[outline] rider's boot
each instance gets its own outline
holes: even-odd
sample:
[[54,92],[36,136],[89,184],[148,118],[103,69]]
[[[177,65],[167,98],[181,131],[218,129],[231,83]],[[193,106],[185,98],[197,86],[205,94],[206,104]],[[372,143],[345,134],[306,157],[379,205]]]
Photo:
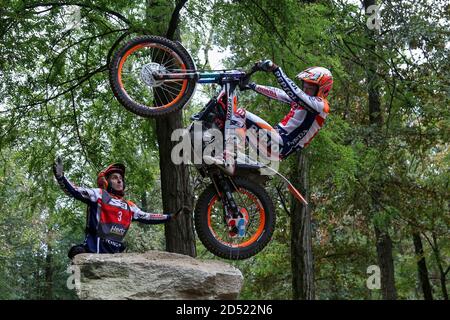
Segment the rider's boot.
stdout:
[[245,128],[235,128],[231,129],[228,129],[227,136],[225,144],[225,149],[222,156],[214,157],[206,155],[203,156],[204,161],[208,164],[212,164],[217,166],[228,175],[234,175],[236,167],[237,155],[240,154],[244,154],[245,148],[246,137],[245,136],[246,132]]
[[234,154],[230,154],[225,152],[224,153],[222,157],[214,157],[206,155],[203,156],[203,159],[207,165],[215,165],[218,167],[228,175],[232,175],[234,174],[236,165],[235,166]]
[[84,253],[88,253],[88,251],[85,244],[79,244],[81,245],[76,245],[71,247],[68,253],[68,258],[72,260],[76,255]]

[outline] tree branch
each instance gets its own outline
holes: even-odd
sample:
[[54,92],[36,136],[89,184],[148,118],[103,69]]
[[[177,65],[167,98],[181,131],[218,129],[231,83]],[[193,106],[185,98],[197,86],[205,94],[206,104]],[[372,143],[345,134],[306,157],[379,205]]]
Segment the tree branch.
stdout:
[[73,111],[74,123],[76,130],[77,135],[81,148],[86,159],[86,161],[90,162],[90,161],[83,142],[81,136],[78,123],[77,116],[76,112],[75,99],[73,91],[71,91],[71,97],[72,107]]
[[[71,82],[75,80],[80,80],[79,82],[60,93],[57,94],[49,98],[40,101],[25,105],[19,106],[14,109],[19,109],[42,104],[48,102],[57,98],[73,90],[77,87],[82,84],[96,74],[104,71],[108,70],[108,65],[104,65],[102,66],[87,74],[86,74],[79,78],[70,80],[69,82]],[[10,110],[5,110],[8,111]]]
[[63,1],[59,2],[39,2],[28,5],[23,8],[28,9],[32,9],[43,6],[61,7],[64,6],[77,6],[82,7],[89,8],[103,12],[116,17],[124,22],[128,25],[132,25],[131,24],[130,20],[129,20],[121,14],[119,13],[104,7],[97,6],[92,4],[81,3],[77,2],[70,2]]
[[187,1],[188,0],[179,0],[176,5],[173,12],[170,20],[168,29],[166,33],[166,38],[173,40],[174,35],[178,26],[180,12],[183,7]]
[[448,266],[446,270],[444,271],[444,275],[445,277],[450,270],[450,266]]
[[296,54],[293,50],[287,43],[284,38],[280,33],[276,27],[274,23],[270,18],[270,17],[264,9],[253,0],[251,2],[261,11],[267,20],[271,25],[274,32],[275,32],[282,43],[291,53],[301,61],[305,63],[307,62],[301,57]]
[[112,56],[115,50],[120,43],[124,38],[130,34],[130,31],[128,30],[126,30],[113,44],[109,50],[107,56],[107,66],[110,66]]
[[[65,47],[53,60],[53,62],[48,74],[46,81],[47,83],[48,81],[55,64],[60,57],[60,56],[66,52],[71,48],[87,40],[91,41],[97,38],[98,38],[114,33],[122,31],[126,31],[129,29],[116,29],[118,30],[114,30],[88,37],[83,38]],[[63,82],[59,85],[64,84]],[[109,53],[108,56],[109,58]]]

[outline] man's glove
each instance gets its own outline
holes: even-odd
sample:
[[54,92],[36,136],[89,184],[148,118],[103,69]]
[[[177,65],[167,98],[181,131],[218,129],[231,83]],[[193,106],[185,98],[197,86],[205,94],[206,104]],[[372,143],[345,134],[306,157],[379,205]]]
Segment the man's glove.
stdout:
[[270,60],[266,60],[262,61],[263,60],[256,62],[254,67],[255,69],[263,71],[270,72],[274,71],[278,66]]
[[64,176],[63,168],[63,162],[61,158],[61,157],[58,156],[53,165],[53,171],[56,178],[58,179]]
[[241,83],[239,86],[240,91],[243,91],[251,89],[251,88],[248,83]]
[[240,91],[251,90],[249,89],[254,89],[256,88],[256,84],[253,82],[251,82],[247,84],[243,87],[240,86]]

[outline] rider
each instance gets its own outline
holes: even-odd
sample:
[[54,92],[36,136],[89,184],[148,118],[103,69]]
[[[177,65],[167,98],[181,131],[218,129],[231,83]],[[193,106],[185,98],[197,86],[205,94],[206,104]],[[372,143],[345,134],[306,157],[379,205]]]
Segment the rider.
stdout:
[[275,128],[282,139],[282,146],[280,146],[280,158],[284,159],[292,153],[307,146],[322,127],[329,112],[329,106],[327,98],[333,84],[333,80],[331,72],[327,69],[322,67],[311,67],[299,73],[296,77],[300,85],[300,89],[295,82],[288,78],[281,68],[270,60],[266,60],[256,63],[256,69],[268,72],[273,72],[278,82],[283,90],[277,88],[250,83],[248,86],[255,91],[270,98],[289,104],[291,108],[289,112]]
[[178,210],[176,214],[164,214],[148,213],[143,211],[132,202],[124,199],[125,179],[125,165],[118,163],[112,164],[103,170],[98,175],[97,182],[98,188],[86,188],[76,186],[72,183],[64,176],[62,160],[59,156],[53,166],[54,175],[60,186],[64,191],[68,195],[87,204],[86,236],[83,244],[73,246],[68,253],[70,259],[80,253],[116,253],[123,252],[125,248],[123,240],[132,220],[147,224],[157,224],[166,222],[175,219],[182,210]]
[[[311,67],[299,73],[295,78],[299,80],[300,88],[296,83],[286,76],[282,69],[270,60],[256,62],[253,70],[260,71],[272,72],[275,76],[282,89],[251,83],[240,88],[243,90],[250,88],[258,93],[270,98],[289,104],[291,108],[289,112],[275,128],[279,136],[280,149],[279,152],[279,158],[284,159],[294,152],[307,146],[322,127],[329,112],[329,107],[327,99],[329,93],[332,87],[333,81],[332,74],[328,69],[321,67]],[[238,140],[238,153],[242,145],[242,139],[245,139],[245,125],[246,121],[245,110],[238,109],[231,114],[230,123],[225,132],[227,142],[233,140],[228,137],[234,135],[234,141]],[[235,161],[236,153],[229,152],[224,152],[224,160],[210,157],[207,160],[222,166],[229,174],[233,174],[235,169]]]

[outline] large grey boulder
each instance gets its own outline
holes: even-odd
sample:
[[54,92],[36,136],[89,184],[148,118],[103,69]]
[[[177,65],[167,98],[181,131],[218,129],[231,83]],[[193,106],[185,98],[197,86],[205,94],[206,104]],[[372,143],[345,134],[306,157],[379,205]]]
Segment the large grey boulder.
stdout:
[[185,255],[158,251],[151,251],[144,253],[98,254],[80,254],[74,258],[72,268],[79,277],[79,281],[75,286],[80,299],[184,299],[236,299],[241,289],[243,281],[242,273],[236,268],[228,264],[218,261],[201,261]]

